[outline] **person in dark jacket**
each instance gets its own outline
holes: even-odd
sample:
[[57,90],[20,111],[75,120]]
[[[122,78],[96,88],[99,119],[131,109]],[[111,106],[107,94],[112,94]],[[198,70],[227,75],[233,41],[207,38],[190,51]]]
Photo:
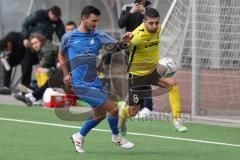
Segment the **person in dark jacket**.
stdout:
[[120,17],[118,21],[118,26],[121,28],[125,28],[126,30],[126,32],[130,32],[134,30],[136,28],[142,23],[144,16],[145,11],[145,7],[148,7],[151,3],[150,1],[140,0],[135,0],[134,3],[130,4],[127,4],[123,6]]
[[[125,4],[127,5],[123,6],[122,11],[120,17],[118,21],[118,24],[120,28],[125,28],[126,30],[126,32],[131,32],[137,28],[143,21],[145,12],[145,8],[149,6],[151,3],[150,1],[142,0],[135,0],[134,3],[130,4]],[[141,110],[137,116],[137,118],[141,118],[150,117],[151,112],[153,109],[153,104],[152,99],[150,96],[149,98],[145,98],[141,101],[140,108]],[[141,87],[143,88],[141,89],[148,90],[152,88],[149,86],[144,86],[146,87]],[[126,54],[128,55],[128,51]]]
[[[36,32],[41,34],[44,35],[45,38],[49,40],[52,40],[52,36],[55,31],[59,39],[60,40],[65,31],[64,25],[61,19],[60,20],[61,15],[61,11],[59,7],[55,6],[47,10],[42,9],[35,12],[30,15],[31,16],[26,17],[22,25],[22,34],[24,38],[25,44],[27,40],[29,44],[29,42],[28,39],[31,33],[35,33]],[[26,44],[25,47],[27,47]]]
[[[31,106],[37,101],[41,99],[42,99],[44,93],[46,89],[50,87],[49,84],[48,80],[45,84],[32,92],[28,93],[24,95],[16,95],[15,98],[25,103],[26,105]],[[70,32],[76,28],[77,27],[76,23],[72,21],[68,21],[65,25],[65,32]],[[48,45],[45,45],[45,49],[43,47],[43,50],[49,50],[47,48]],[[53,49],[52,51],[54,51]],[[24,88],[23,90],[25,90]]]
[[37,54],[39,61],[40,69],[42,70],[46,70],[44,71],[50,73],[52,68],[53,70],[56,66],[56,59],[57,55],[58,47],[54,46],[49,40],[45,39],[46,38],[42,35],[38,33],[35,33],[31,35],[29,39],[30,39],[31,48],[35,54]]
[[35,33],[31,35],[29,39],[30,41],[31,48],[33,52],[32,54],[36,54],[39,60],[39,64],[40,66],[36,69],[35,74],[37,73],[39,74],[46,75],[46,78],[44,82],[43,81],[40,87],[32,93],[30,93],[23,95],[16,94],[14,97],[19,100],[24,102],[25,103],[29,106],[31,106],[33,103],[42,98],[42,96],[45,90],[49,87],[48,84],[47,78],[55,68],[56,66],[56,59],[58,50],[59,49],[55,46],[48,40],[42,35],[38,33]]
[[0,94],[9,94],[11,93],[10,89],[10,85],[12,70],[13,67],[21,63],[22,60],[24,56],[25,51],[25,47],[23,45],[23,39],[21,35],[21,33],[12,31],[13,32],[9,32],[1,41],[0,39],[0,45],[1,59],[5,59],[7,63],[8,63],[10,67],[7,70],[5,66],[4,69],[4,74],[3,87],[0,88]]
[[24,37],[23,43],[26,48],[26,53],[24,59],[22,63],[22,76],[23,74],[22,80],[22,84],[29,87],[30,81],[31,81],[32,67],[33,65],[38,63],[38,58],[36,54],[32,54],[30,47],[30,44],[28,39],[31,33],[39,33],[43,35],[46,39],[51,41],[54,33],[55,31],[60,41],[62,36],[65,32],[65,28],[63,23],[61,19],[60,20],[61,15],[61,11],[59,7],[55,6],[54,6],[47,10],[39,10],[35,12],[26,18],[23,23],[22,28],[22,33],[23,39]]

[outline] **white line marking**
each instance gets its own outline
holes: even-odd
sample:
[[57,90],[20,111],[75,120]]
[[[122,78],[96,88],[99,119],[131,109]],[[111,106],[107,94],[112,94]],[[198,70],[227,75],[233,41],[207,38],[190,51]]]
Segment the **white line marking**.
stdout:
[[[211,141],[199,140],[195,139],[181,138],[165,136],[149,134],[136,133],[132,132],[128,132],[129,135],[143,136],[148,137],[160,138],[165,139],[178,140],[183,141],[194,142],[208,144],[212,144],[226,146],[236,147],[240,147],[240,144],[236,144],[224,143]],[[0,118],[1,122],[2,121],[18,122],[21,123],[36,124],[41,125],[52,126],[66,128],[72,128],[77,129],[81,128],[79,126],[63,125],[64,124],[50,123],[34,121],[23,120],[15,119],[4,118]],[[110,130],[96,129],[92,129],[95,131],[106,132],[110,132]]]

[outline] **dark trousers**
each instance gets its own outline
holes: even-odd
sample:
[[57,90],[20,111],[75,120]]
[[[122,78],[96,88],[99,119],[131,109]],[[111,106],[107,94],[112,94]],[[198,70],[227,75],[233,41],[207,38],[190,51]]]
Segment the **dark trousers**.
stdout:
[[[140,105],[140,109],[147,108],[151,111],[153,110],[152,94],[152,90],[151,85],[157,85],[159,80],[159,76],[156,70],[150,74],[144,76],[140,76],[129,74],[129,105]],[[134,97],[135,95],[135,99]],[[139,98],[136,98],[137,97]],[[137,100],[138,99],[140,100]]]
[[47,88],[49,88],[49,85],[47,80],[46,83],[42,86],[34,91],[32,94],[37,100],[42,99],[44,93]]
[[140,106],[140,110],[141,110],[145,107],[149,109],[151,112],[153,109],[152,105],[153,106],[152,98],[145,98],[141,101]]
[[22,79],[21,83],[26,86],[29,87],[31,81],[32,71],[32,66],[36,64],[38,64],[38,58],[37,54],[32,52],[30,48],[26,49],[26,52],[24,58],[22,62]]
[[9,89],[11,80],[12,68],[10,71],[6,71],[4,67],[4,73],[3,86],[8,87]]
[[[145,97],[147,98],[142,98],[140,101],[140,110],[141,110],[146,107],[147,108],[151,111],[153,110],[153,106],[152,108],[153,104],[152,99],[151,97]],[[146,86],[145,85],[144,90],[151,90],[151,86]]]
[[13,53],[9,55],[8,60],[7,60],[9,64],[11,67],[11,68],[8,72],[4,67],[4,73],[3,86],[10,88],[11,78],[13,66],[14,67],[17,65],[21,64],[21,62],[24,56],[24,53],[21,54],[23,55],[17,55]]

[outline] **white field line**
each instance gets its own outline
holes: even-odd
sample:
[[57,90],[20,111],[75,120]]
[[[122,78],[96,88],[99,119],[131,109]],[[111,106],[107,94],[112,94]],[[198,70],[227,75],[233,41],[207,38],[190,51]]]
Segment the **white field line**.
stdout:
[[[210,141],[201,140],[185,138],[172,137],[166,136],[156,135],[150,134],[136,133],[132,132],[128,132],[129,135],[143,136],[148,137],[152,137],[156,138],[167,139],[183,141],[193,142],[200,143],[209,144],[220,145],[225,146],[238,147],[240,148],[240,144],[234,144],[218,142]],[[66,128],[71,128],[78,129],[81,127],[77,126],[66,125],[54,123],[50,123],[35,121],[22,120],[18,119],[2,118],[0,116],[0,121],[6,121],[15,122],[31,124],[43,125],[48,126],[52,126]],[[94,131],[105,132],[110,132],[110,130],[97,129],[93,129]]]

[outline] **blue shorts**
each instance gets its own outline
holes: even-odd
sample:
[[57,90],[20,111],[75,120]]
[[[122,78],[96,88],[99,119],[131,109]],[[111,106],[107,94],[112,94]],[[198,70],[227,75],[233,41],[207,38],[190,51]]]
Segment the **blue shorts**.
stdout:
[[97,107],[101,106],[108,98],[108,95],[101,89],[93,87],[76,86],[73,87],[73,91],[74,91],[76,96],[80,99],[86,102],[94,108]]

